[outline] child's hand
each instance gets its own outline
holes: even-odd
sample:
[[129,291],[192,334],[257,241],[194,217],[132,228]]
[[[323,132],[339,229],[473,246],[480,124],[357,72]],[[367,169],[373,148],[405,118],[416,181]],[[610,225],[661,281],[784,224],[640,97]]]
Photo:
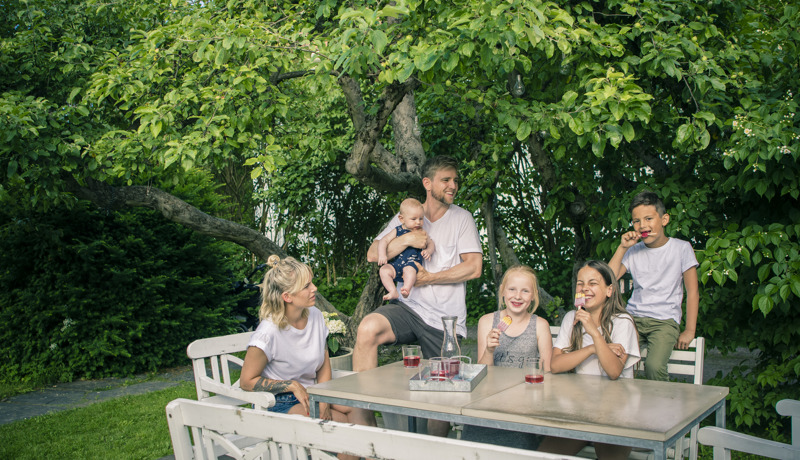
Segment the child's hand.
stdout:
[[609,342],[608,347],[612,352],[614,352],[617,357],[621,357],[622,356],[626,353],[624,348],[621,344],[615,343],[610,343]]
[[691,342],[695,337],[694,331],[684,330],[679,336],[677,344],[677,348],[685,350],[688,349]]
[[639,240],[640,236],[636,231],[630,231],[623,234],[621,238],[621,242],[620,245],[624,248],[630,248]]
[[381,266],[387,263],[387,257],[379,257],[378,261],[378,265]]
[[430,260],[431,254],[427,249],[423,250],[421,252],[422,257],[426,260]]
[[598,334],[600,333],[597,325],[592,318],[589,312],[582,308],[576,310],[573,327],[579,322],[583,325],[584,331],[594,338],[594,334]]
[[486,346],[488,352],[493,353],[495,349],[499,346],[499,340],[501,333],[498,329],[495,328],[490,330],[489,334],[487,336],[487,348]]

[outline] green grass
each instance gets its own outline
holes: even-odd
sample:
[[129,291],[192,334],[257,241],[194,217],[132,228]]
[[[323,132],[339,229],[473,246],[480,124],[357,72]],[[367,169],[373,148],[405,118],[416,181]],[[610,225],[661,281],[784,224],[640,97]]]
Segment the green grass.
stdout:
[[0,382],[0,400],[8,398],[17,395],[27,393],[36,389],[37,389],[37,385],[29,382],[21,383],[14,383]]
[[173,454],[166,418],[165,409],[168,402],[177,398],[196,399],[194,382],[186,382],[175,387],[142,395],[122,397],[88,406],[33,418],[0,426],[0,459],[39,459],[43,458],[62,459],[156,459]]

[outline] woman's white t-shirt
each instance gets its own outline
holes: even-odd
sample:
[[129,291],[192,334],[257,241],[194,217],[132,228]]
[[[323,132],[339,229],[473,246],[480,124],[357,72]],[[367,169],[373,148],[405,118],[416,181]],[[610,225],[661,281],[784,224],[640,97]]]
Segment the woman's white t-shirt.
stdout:
[[317,371],[322,367],[327,347],[326,341],[329,332],[325,324],[324,318],[320,310],[315,307],[310,307],[308,321],[305,329],[297,329],[289,325],[286,329],[280,330],[276,324],[270,320],[262,320],[250,339],[248,346],[253,346],[262,350],[266,355],[268,362],[261,374],[264,377],[275,380],[295,380],[307,387],[315,383]]
[[[633,378],[633,367],[640,359],[640,352],[635,325],[630,315],[618,315],[612,319],[611,343],[617,343],[622,345],[628,355],[620,378]],[[565,314],[557,337],[553,347],[564,350],[570,346],[575,310],[571,310]],[[575,367],[576,373],[581,374],[608,376],[601,366],[598,356],[595,353]],[[582,346],[586,347],[594,343],[590,335],[584,331],[582,338]]]

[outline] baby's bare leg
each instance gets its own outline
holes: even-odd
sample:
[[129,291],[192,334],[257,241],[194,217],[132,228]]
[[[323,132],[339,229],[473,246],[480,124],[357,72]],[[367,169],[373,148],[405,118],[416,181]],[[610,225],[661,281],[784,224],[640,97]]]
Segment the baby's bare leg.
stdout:
[[400,291],[401,295],[404,297],[408,297],[412,288],[413,288],[416,281],[417,275],[417,271],[414,267],[409,265],[403,268],[403,286]]
[[394,279],[396,275],[396,272],[394,268],[391,264],[387,263],[382,266],[379,271],[380,276],[383,286],[387,289],[387,294],[383,296],[383,300],[388,300],[395,299],[399,297]]

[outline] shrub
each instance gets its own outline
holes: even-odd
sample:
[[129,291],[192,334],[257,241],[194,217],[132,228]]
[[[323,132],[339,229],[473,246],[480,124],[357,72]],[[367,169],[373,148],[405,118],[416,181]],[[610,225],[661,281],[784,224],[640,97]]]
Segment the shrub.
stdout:
[[50,213],[0,211],[0,317],[0,375],[8,381],[33,381],[41,384],[57,381],[129,375],[186,363],[185,346],[196,338],[227,333],[232,329],[230,314],[232,298],[227,295],[226,255],[230,254],[229,245],[216,242],[167,221],[153,212],[141,209],[116,213],[77,205],[71,210],[62,207],[52,209]]

